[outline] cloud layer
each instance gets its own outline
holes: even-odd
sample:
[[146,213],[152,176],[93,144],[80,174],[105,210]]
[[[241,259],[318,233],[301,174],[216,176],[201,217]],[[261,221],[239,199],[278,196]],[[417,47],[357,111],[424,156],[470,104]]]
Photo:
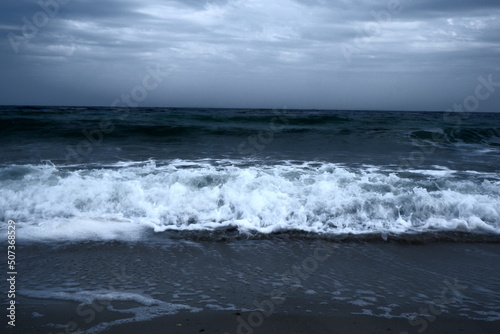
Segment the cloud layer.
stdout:
[[[68,0],[15,1],[6,0],[0,6],[1,65],[0,104],[24,104],[109,105],[115,98],[141,84],[147,73],[146,66],[161,65],[166,76],[161,85],[148,93],[141,106],[244,107],[354,109],[445,110],[474,92],[478,76],[492,74],[495,81],[500,81],[500,5],[497,0],[436,0],[389,0],[385,1],[363,0],[215,0],[211,1],[179,0],[120,1]],[[497,111],[500,106],[500,92],[480,105],[480,111]]]

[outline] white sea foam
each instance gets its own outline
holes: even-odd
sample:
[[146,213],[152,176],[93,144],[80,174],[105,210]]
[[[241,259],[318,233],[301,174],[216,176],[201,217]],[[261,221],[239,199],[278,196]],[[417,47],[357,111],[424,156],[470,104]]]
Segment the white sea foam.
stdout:
[[269,233],[292,230],[324,234],[403,233],[416,233],[430,231],[455,231],[500,233],[500,181],[491,180],[476,173],[461,172],[459,177],[451,170],[436,170],[390,171],[375,167],[349,168],[333,164],[310,163],[267,166],[228,161],[215,165],[205,161],[187,161],[177,160],[165,165],[128,163],[105,168],[68,170],[51,165],[33,166],[11,166],[0,170],[0,215],[2,220],[12,219],[18,222],[18,237],[33,240],[139,240],[145,231],[189,230],[194,231],[235,228],[244,233]]
[[[176,313],[181,310],[187,310],[193,312],[198,312],[203,309],[182,304],[174,304],[155,299],[148,296],[136,293],[123,292],[108,290],[85,291],[76,289],[64,291],[56,290],[31,290],[25,289],[21,291],[21,295],[34,298],[75,301],[81,303],[80,305],[87,305],[96,302],[132,301],[140,304],[140,306],[125,308],[127,309],[116,309],[111,304],[106,307],[110,311],[124,314],[125,318],[101,323],[85,331],[86,334],[99,333],[117,325],[128,323],[151,320],[158,317]],[[66,326],[59,324],[52,324],[53,327],[60,328],[66,328]]]
[[75,288],[76,289],[56,290],[58,291],[47,289],[43,290],[33,290],[25,289],[21,290],[20,294],[27,297],[45,299],[49,299],[73,301],[83,304],[90,304],[96,300],[103,301],[133,301],[146,306],[156,305],[163,302],[141,294],[136,293],[122,292],[110,290],[98,290],[92,291],[82,290]]

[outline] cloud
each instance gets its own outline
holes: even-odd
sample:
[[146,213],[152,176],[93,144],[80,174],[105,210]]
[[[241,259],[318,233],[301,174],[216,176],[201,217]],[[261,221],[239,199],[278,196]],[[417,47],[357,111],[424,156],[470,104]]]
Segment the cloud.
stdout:
[[[161,64],[171,71],[170,81],[143,103],[150,105],[272,107],[349,108],[370,108],[429,109],[441,109],[458,99],[473,86],[478,75],[491,73],[497,66],[499,54],[500,5],[495,1],[429,1],[400,0],[399,6],[393,6],[396,0],[381,1],[361,0],[326,1],[322,0],[228,0],[206,1],[184,0],[114,1],[74,0],[60,6],[54,16],[14,52],[8,34],[22,37],[26,20],[33,23],[41,7],[34,1],[5,1],[0,6],[0,35],[5,36],[0,45],[2,79],[0,85],[7,93],[0,103],[33,104],[109,104],[118,93],[131,89],[141,79],[148,64]],[[397,96],[393,96],[394,88],[400,88]],[[57,0],[41,0],[45,3]]]

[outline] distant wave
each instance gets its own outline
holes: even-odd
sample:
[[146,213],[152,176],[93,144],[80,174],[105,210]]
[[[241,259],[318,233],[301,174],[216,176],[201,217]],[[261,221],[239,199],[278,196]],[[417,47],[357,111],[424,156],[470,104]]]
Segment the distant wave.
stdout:
[[383,146],[409,144],[416,142],[431,142],[450,145],[461,143],[500,145],[500,124],[498,115],[488,114],[477,114],[467,119],[467,123],[458,127],[446,121],[443,113],[382,112],[368,111],[347,112],[339,111],[257,110],[156,109],[144,108],[118,112],[110,108],[66,108],[0,107],[0,132],[4,140],[25,141],[52,140],[56,138],[75,141],[86,138],[81,134],[83,130],[91,131],[97,129],[101,120],[108,120],[114,129],[105,135],[107,142],[121,141],[133,138],[173,141],[193,140],[197,139],[205,141],[227,137],[233,140],[243,140],[262,131],[269,131],[274,126],[281,135],[301,135],[303,140],[314,138],[319,135],[323,136],[325,142],[338,145],[347,140],[368,139]]
[[441,129],[432,131],[430,130],[423,130],[413,131],[410,137],[417,140],[426,141],[433,143],[446,144],[462,143],[469,144],[482,144],[500,146],[500,127],[488,127],[476,128],[462,127],[458,129],[445,128],[444,131]]

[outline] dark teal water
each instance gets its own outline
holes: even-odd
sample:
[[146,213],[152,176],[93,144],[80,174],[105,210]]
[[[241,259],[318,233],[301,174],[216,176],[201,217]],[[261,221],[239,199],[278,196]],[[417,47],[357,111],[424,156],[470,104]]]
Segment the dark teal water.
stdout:
[[356,111],[258,110],[137,108],[133,109],[116,109],[92,107],[0,107],[0,163],[5,164],[41,163],[44,159],[56,164],[97,163],[105,162],[184,159],[253,159],[272,163],[283,160],[316,161],[355,164],[393,165],[411,167],[440,165],[453,169],[495,172],[499,170],[500,136],[500,113],[471,113]]

